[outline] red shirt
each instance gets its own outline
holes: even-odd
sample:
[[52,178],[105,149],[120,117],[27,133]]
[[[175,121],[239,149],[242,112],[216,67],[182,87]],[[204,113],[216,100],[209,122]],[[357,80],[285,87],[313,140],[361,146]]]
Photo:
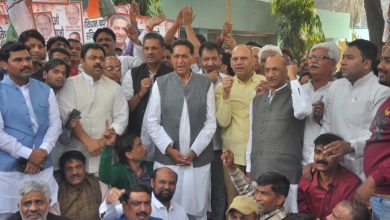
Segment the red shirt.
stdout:
[[70,76],[74,76],[78,75],[78,69],[76,68],[71,68]]
[[327,191],[319,186],[319,172],[317,171],[314,173],[312,181],[307,180],[305,177],[301,177],[298,187],[298,207],[299,213],[309,213],[314,217],[323,220],[331,213],[333,209],[339,201],[344,200],[352,200],[354,196],[356,190],[361,183],[361,181],[357,175],[343,167],[344,166],[339,165],[335,173],[329,186],[329,190]]
[[367,176],[371,175],[376,183],[376,189],[375,193],[390,195],[390,96],[381,106],[378,110],[370,128],[372,135],[368,141],[367,139],[366,146],[364,152],[364,171]]

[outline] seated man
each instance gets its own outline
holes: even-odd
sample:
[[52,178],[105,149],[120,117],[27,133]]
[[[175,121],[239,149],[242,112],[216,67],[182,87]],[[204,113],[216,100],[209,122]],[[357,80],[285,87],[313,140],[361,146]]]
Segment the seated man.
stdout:
[[107,186],[99,181],[97,177],[93,175],[87,175],[85,169],[85,164],[86,158],[81,152],[72,150],[65,153],[60,157],[59,163],[60,169],[63,179],[59,186],[58,197],[61,213],[62,215],[71,219],[81,219],[96,220],[100,219],[98,211],[99,205],[103,200],[107,191]]
[[236,196],[229,207],[226,212],[227,220],[235,220],[239,219],[239,220],[243,219],[248,220],[255,220],[257,219],[257,215],[258,209],[256,203],[256,201],[251,197],[247,196],[243,195],[245,196]]
[[331,214],[327,216],[326,220],[369,220],[370,218],[370,214],[367,208],[364,206],[358,203],[353,203],[349,201],[343,200],[338,203],[333,210]]
[[20,211],[10,216],[7,220],[27,220],[34,219],[57,220],[68,220],[68,218],[62,217],[49,213],[50,199],[50,188],[46,183],[40,182],[34,180],[30,180],[23,183],[20,189],[19,188],[20,202],[17,204]]
[[260,220],[280,220],[286,217],[287,213],[283,206],[286,199],[288,195],[290,184],[287,178],[279,173],[273,172],[266,172],[261,174],[257,179],[257,186],[252,185],[250,179],[246,177],[244,173],[234,164],[234,157],[233,153],[229,150],[224,150],[221,158],[224,164],[228,169],[229,174],[233,184],[239,193],[241,195],[245,194],[251,196],[255,198],[259,211],[260,216]]
[[[164,219],[173,219],[188,220],[187,214],[182,206],[171,200],[174,194],[176,189],[177,178],[177,174],[171,169],[167,167],[163,167],[155,170],[151,181],[151,185],[153,190],[152,199],[152,216],[158,217]],[[118,202],[118,198],[124,194],[125,190],[119,190],[113,187],[108,194],[106,200],[100,207],[100,211],[103,220],[105,219],[109,220],[110,219],[118,218],[123,212],[122,208]]]
[[130,188],[121,198],[124,214],[120,217],[115,220],[134,220],[138,219],[149,220],[162,220],[161,218],[151,217],[152,208],[151,205],[151,192],[149,187],[141,184],[139,185],[135,185]]
[[352,200],[356,190],[361,182],[359,177],[339,164],[341,158],[325,153],[324,146],[335,141],[342,141],[342,138],[332,134],[326,133],[328,134],[323,134],[317,137],[314,142],[315,147],[314,152],[314,164],[316,171],[314,172],[312,180],[310,180],[305,177],[301,177],[298,187],[298,208],[300,213],[308,213],[319,219],[323,220],[330,214],[337,203],[343,200]]

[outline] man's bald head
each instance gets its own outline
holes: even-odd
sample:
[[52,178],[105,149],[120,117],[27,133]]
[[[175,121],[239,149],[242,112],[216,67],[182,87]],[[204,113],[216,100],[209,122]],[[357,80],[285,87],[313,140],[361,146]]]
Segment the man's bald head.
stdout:
[[234,72],[239,79],[243,81],[247,81],[253,74],[253,61],[252,52],[247,46],[242,44],[243,45],[238,45],[232,50],[231,63],[232,68]]

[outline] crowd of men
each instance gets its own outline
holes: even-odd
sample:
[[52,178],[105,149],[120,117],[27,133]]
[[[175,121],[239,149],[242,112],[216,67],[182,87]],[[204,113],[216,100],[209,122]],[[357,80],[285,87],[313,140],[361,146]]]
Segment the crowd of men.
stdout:
[[[124,28],[120,41],[121,50],[131,41],[133,55],[117,54],[117,36],[110,28],[100,28],[93,35],[94,42],[83,45],[79,40],[53,36],[47,40],[36,30],[27,30],[20,34],[18,42],[7,42],[0,49],[1,74],[0,79],[0,219],[160,219],[207,220],[239,219],[254,220],[306,219],[380,220],[390,219],[390,78],[390,48],[383,47],[378,65],[378,47],[366,40],[359,39],[351,41],[343,54],[334,42],[324,42],[314,45],[298,67],[290,50],[273,45],[260,46],[255,42],[237,45],[232,35],[232,24],[225,23],[221,34],[215,42],[196,34],[192,28],[195,15],[190,6],[180,10],[174,23],[164,37],[152,31],[154,26],[164,21],[162,16],[152,18],[141,33],[133,27]],[[174,35],[183,26],[187,39],[175,39]],[[335,75],[339,63],[342,77],[338,80]]]

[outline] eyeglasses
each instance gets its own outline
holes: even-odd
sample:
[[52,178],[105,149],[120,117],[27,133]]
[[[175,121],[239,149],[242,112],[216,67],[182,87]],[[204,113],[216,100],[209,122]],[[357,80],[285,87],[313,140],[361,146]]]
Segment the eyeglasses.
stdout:
[[111,67],[107,67],[106,70],[112,72],[110,71],[116,70],[117,71],[121,71],[121,67],[114,67],[116,68],[109,66]]
[[318,62],[319,61],[330,60],[334,60],[330,58],[331,57],[320,55],[309,55],[308,57],[307,55],[307,60],[311,60],[314,59]]

